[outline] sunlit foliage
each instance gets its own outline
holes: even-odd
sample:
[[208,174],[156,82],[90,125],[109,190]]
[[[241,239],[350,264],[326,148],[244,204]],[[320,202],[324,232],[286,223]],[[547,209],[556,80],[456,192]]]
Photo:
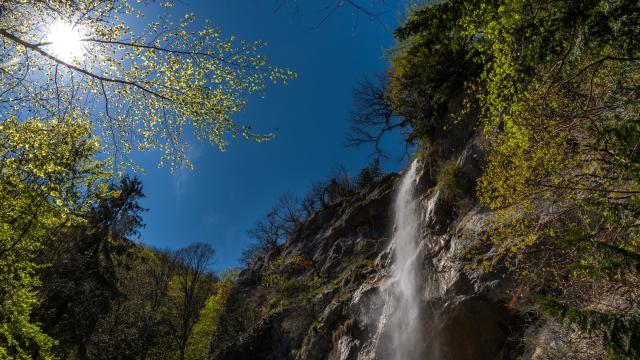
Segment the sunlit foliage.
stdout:
[[213,335],[220,323],[225,308],[227,304],[232,287],[236,284],[237,272],[233,271],[227,271],[222,274],[220,279],[214,286],[213,294],[207,300],[200,312],[199,317],[193,328],[192,333],[188,342],[185,358],[189,360],[203,360],[208,358],[210,345]]
[[[285,82],[295,75],[289,70],[272,66],[259,53],[264,44],[260,42],[246,42],[223,36],[220,30],[205,20],[199,22],[194,14],[178,15],[170,2],[144,4],[122,0],[54,1],[0,1],[0,106],[4,120],[12,116],[21,119],[34,115],[47,120],[61,119],[71,112],[81,112],[91,120],[92,127],[104,140],[103,147],[118,164],[128,161],[128,153],[133,149],[143,150],[158,149],[161,153],[161,163],[173,167],[189,164],[185,154],[184,130],[193,131],[198,138],[208,141],[224,149],[230,136],[242,136],[258,141],[269,139],[271,135],[259,135],[248,126],[234,123],[232,116],[243,109],[248,95],[261,92],[269,82]],[[146,19],[144,12],[156,11],[158,6],[162,9],[156,19]],[[60,36],[61,26],[69,34]]]
[[639,355],[633,341],[640,331],[636,321],[640,308],[636,299],[640,279],[637,265],[640,254],[637,229],[640,216],[640,151],[640,6],[637,1],[596,0],[590,1],[493,1],[453,0],[430,5],[413,13],[397,33],[401,42],[398,53],[392,62],[390,96],[395,108],[410,119],[415,138],[435,139],[456,120],[452,108],[471,110],[477,120],[476,127],[486,146],[488,157],[477,188],[480,200],[494,210],[496,227],[486,235],[495,250],[489,262],[506,264],[529,291],[553,296],[542,309],[569,324],[601,336],[612,358],[633,358]]
[[101,164],[92,160],[98,148],[98,142],[91,136],[88,124],[78,121],[69,122],[61,121],[42,122],[35,117],[19,123],[14,117],[0,123],[0,226],[0,358],[28,359],[32,357],[51,358],[50,350],[55,341],[43,333],[39,326],[31,320],[31,313],[38,300],[36,292],[40,281],[36,275],[40,267],[34,259],[45,239],[56,236],[58,232],[76,222],[82,221],[79,216],[105,189],[105,173]]

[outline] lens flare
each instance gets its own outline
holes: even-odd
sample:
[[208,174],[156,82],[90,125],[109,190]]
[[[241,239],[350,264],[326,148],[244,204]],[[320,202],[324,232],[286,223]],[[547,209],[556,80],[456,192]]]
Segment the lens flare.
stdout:
[[49,51],[55,56],[66,62],[76,62],[80,60],[84,57],[86,50],[82,40],[82,32],[80,28],[64,21],[56,21],[51,24],[45,40],[48,44]]

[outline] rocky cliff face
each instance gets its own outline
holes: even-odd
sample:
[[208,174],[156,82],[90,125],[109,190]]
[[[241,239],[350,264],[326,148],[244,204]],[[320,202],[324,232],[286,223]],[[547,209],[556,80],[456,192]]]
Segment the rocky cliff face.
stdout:
[[[217,360],[283,359],[311,360],[322,359],[390,359],[376,336],[384,303],[380,288],[389,275],[389,263],[393,250],[389,245],[392,232],[392,205],[401,175],[389,174],[372,187],[361,192],[349,200],[317,213],[307,220],[298,233],[279,249],[243,271],[228,303],[222,326],[215,335],[210,358]],[[463,211],[457,209],[442,196],[437,196],[438,189],[428,171],[422,171],[416,189],[422,221],[419,236],[419,281],[422,312],[419,319],[423,329],[417,354],[424,350],[427,359],[512,359],[522,352],[517,341],[523,329],[522,322],[507,306],[513,291],[508,276],[502,273],[487,274],[473,268],[462,255],[464,248],[475,244],[487,225],[490,212],[472,203]],[[458,164],[471,174],[478,173],[481,153],[477,144],[472,141],[458,157]]]

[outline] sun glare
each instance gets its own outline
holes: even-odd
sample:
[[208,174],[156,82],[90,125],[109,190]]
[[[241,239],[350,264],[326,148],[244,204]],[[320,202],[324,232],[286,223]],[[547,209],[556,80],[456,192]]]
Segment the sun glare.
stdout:
[[61,60],[69,62],[82,60],[86,52],[85,46],[82,41],[82,35],[80,29],[67,22],[61,21],[54,21],[50,27],[46,39],[49,44],[49,48],[53,55],[60,58]]

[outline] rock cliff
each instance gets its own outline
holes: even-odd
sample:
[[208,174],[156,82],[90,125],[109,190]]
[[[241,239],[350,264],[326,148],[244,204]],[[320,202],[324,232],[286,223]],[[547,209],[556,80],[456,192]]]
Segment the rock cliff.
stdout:
[[[377,346],[375,336],[384,303],[380,293],[380,286],[389,275],[389,262],[393,249],[390,245],[393,224],[392,205],[401,174],[388,174],[373,186],[340,203],[318,212],[305,221],[297,233],[277,250],[260,259],[240,273],[237,286],[233,289],[223,320],[224,325],[216,332],[210,356],[214,360],[287,359],[308,360],[331,359],[388,359],[383,346]],[[420,172],[417,190],[421,220],[419,238],[419,272],[422,336],[417,353],[424,352],[429,358],[443,360],[514,359],[523,351],[517,340],[523,331],[523,321],[509,309],[508,303],[513,295],[513,287],[506,272],[483,273],[463,255],[467,247],[475,247],[492,214],[472,200],[462,209],[438,194],[440,190],[427,170]],[[471,141],[455,158],[459,166],[472,176],[478,173],[482,155],[478,142]]]

